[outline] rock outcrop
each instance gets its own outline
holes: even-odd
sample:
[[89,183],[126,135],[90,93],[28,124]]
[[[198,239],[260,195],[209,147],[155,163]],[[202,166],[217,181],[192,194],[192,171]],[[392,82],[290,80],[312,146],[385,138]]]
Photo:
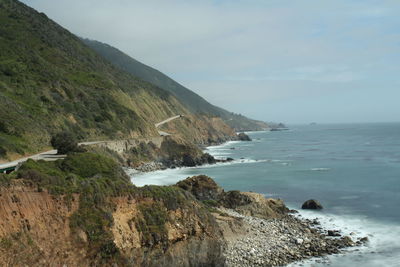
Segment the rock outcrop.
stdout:
[[231,191],[225,192],[210,178],[202,175],[188,178],[178,183],[177,186],[192,193],[197,199],[202,200],[205,205],[209,207],[219,226],[227,246],[224,252],[226,266],[281,266],[296,261],[318,256],[323,256],[338,253],[344,248],[363,244],[369,240],[360,238],[356,243],[349,237],[333,237],[315,226],[320,224],[317,220],[301,220],[291,215],[291,211],[285,206],[283,201],[278,199],[266,199],[263,195],[250,192]]
[[209,177],[204,175],[196,176],[180,181],[175,185],[193,194],[195,198],[201,201],[208,200],[219,200],[224,192],[224,190],[216,184],[214,180]]
[[251,139],[247,134],[243,133],[239,133],[238,135],[238,139],[241,141],[252,141]]
[[288,214],[289,210],[285,205],[283,201],[278,199],[267,199],[261,194],[250,192],[230,191],[226,192],[216,184],[214,180],[209,177],[203,175],[191,177],[177,183],[176,186],[192,193],[199,201],[210,200],[214,201],[214,205],[234,210],[246,216],[253,216],[263,218],[274,218],[281,217]]
[[302,207],[300,208],[305,209],[314,209],[318,210],[323,209],[323,207],[317,200],[311,199],[303,203]]
[[[79,227],[74,226],[71,222],[80,205],[80,198],[77,193],[70,198],[62,195],[52,195],[45,189],[39,189],[32,181],[16,180],[6,187],[0,187],[0,266],[111,266],[116,265],[123,266],[224,266],[225,259],[223,253],[225,242],[220,233],[219,227],[214,218],[192,195],[176,188],[162,187],[148,187],[138,191],[136,197],[130,196],[112,197],[108,202],[114,206],[113,212],[108,214],[113,223],[108,226],[115,247],[96,247],[91,235]],[[91,231],[97,231],[94,223]]]

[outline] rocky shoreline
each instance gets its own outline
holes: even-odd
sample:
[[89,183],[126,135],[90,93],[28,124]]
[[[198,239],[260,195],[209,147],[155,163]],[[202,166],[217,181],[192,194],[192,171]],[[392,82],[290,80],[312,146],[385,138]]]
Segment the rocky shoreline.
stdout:
[[[161,170],[169,169],[173,169],[181,167],[192,167],[205,165],[209,164],[210,165],[218,163],[222,163],[229,162],[234,160],[233,158],[217,159],[208,153],[203,153],[207,146],[212,146],[221,145],[229,141],[251,141],[250,137],[244,133],[240,133],[234,138],[210,142],[206,145],[199,145],[200,151],[200,155],[195,155],[195,153],[189,153],[190,149],[188,147],[184,148],[189,152],[177,157],[165,156],[155,156],[153,160],[141,163],[134,166],[134,169],[139,172],[151,172]],[[146,147],[149,145],[143,145]],[[142,150],[148,150],[147,148]],[[176,144],[173,145],[176,146]]]
[[280,266],[314,257],[323,257],[334,254],[339,254],[346,248],[365,245],[368,241],[367,237],[359,238],[355,241],[349,236],[342,236],[339,230],[333,230],[323,229],[317,219],[313,220],[298,218],[294,215],[297,211],[288,209],[281,199],[267,199],[261,194],[250,192],[230,191],[226,192],[210,178],[204,175],[188,178],[179,182],[175,185],[193,194],[199,200],[208,205],[221,229],[223,238],[226,242],[224,253],[225,262],[226,266]]
[[196,163],[192,164],[185,164],[181,162],[177,161],[170,162],[160,161],[154,161],[142,163],[140,166],[134,168],[135,171],[144,173],[156,171],[160,170],[173,169],[183,167],[191,167],[200,166],[208,164],[211,165],[219,163],[224,163],[233,161],[233,158],[219,159],[212,158],[211,160],[197,161],[193,161]]
[[354,241],[348,236],[340,237],[331,237],[323,230],[315,228],[315,225],[319,225],[317,221],[302,220],[291,215],[280,218],[264,219],[251,216],[245,216],[231,209],[219,208],[220,212],[241,221],[244,229],[244,234],[233,236],[228,235],[227,242],[227,248],[224,253],[227,266],[277,266],[286,265],[293,262],[300,261],[314,257],[321,257],[321,262],[329,262],[326,258],[322,258],[328,255],[341,253],[344,248],[362,245],[369,241],[365,238]]
[[[316,261],[329,264],[328,255],[343,253],[346,248],[367,245],[368,237],[358,238],[340,235],[340,230],[333,230],[323,229],[318,221],[299,218],[291,213],[298,213],[294,210],[289,211],[281,200],[266,199],[260,194],[235,191],[226,192],[208,177],[200,176],[187,179],[176,184],[176,186],[188,191],[201,201],[208,204],[213,203],[210,207],[223,234],[223,239],[226,244],[223,255],[225,262],[225,266],[280,266],[313,258],[320,258]],[[234,159],[218,160],[206,153],[199,159],[190,159],[186,161],[175,162],[169,161],[155,161],[143,164],[135,169],[140,172],[149,172],[179,167],[189,167],[230,161]],[[195,162],[188,166],[187,162]]]

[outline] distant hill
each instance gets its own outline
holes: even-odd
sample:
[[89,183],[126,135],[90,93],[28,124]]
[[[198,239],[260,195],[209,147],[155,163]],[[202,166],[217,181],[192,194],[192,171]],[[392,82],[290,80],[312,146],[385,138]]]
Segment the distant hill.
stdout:
[[[202,118],[191,116],[189,111],[170,93],[136,77],[114,66],[86,45],[77,37],[51,20],[45,15],[15,0],[0,0],[0,159],[10,159],[44,149],[49,145],[49,139],[54,133],[65,130],[75,133],[80,140],[117,139],[154,136],[159,135],[154,124],[177,114],[187,114],[186,120],[192,120],[182,125],[187,136],[197,136],[197,142],[210,137],[200,135],[192,125]],[[217,123],[205,121],[197,124],[206,127],[222,126]],[[212,138],[217,139],[220,132],[214,129]]]
[[167,76],[159,71],[144,64],[132,58],[121,51],[107,44],[92,40],[86,39],[82,39],[86,44],[112,63],[123,70],[158,87],[168,91],[184,104],[187,109],[195,113],[202,114],[207,114],[220,117],[229,125],[238,131],[247,130],[260,130],[267,127],[265,123],[249,119],[244,116],[227,111],[211,104],[200,96]]

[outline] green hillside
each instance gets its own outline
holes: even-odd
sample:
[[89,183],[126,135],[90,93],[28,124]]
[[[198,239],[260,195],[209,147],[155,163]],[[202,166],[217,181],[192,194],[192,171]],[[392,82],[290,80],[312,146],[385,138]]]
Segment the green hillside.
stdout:
[[184,104],[187,109],[195,113],[202,114],[207,114],[220,117],[229,125],[237,130],[259,130],[268,126],[265,123],[249,119],[244,116],[233,113],[213,105],[197,94],[178,83],[159,71],[148,66],[134,59],[117,49],[109,45],[93,40],[83,39],[84,42],[90,47],[97,51],[98,53],[121,69],[126,71],[131,74],[170,92],[171,93]]
[[68,130],[73,132],[82,140],[102,139],[158,135],[153,124],[174,115],[187,113],[186,109],[169,93],[118,69],[89,48],[78,38],[52,21],[46,16],[17,1],[11,0],[0,0],[0,158],[10,159],[19,154],[33,153],[45,148],[48,144],[51,135],[61,130]]

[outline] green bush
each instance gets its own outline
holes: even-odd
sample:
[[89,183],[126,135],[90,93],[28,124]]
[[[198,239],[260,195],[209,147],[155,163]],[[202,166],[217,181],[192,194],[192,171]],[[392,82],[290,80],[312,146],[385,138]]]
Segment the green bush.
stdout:
[[113,180],[122,180],[129,183],[129,178],[117,163],[112,159],[106,156],[100,155],[101,154],[90,153],[74,153],[70,155],[63,161],[61,165],[62,169],[66,172],[70,172],[82,177],[87,178],[95,176],[101,176],[109,178]]
[[60,132],[51,138],[51,145],[56,149],[58,154],[65,154],[78,151],[78,143],[75,137],[72,133],[68,132]]
[[7,152],[4,148],[0,146],[0,157],[5,157],[7,153]]

